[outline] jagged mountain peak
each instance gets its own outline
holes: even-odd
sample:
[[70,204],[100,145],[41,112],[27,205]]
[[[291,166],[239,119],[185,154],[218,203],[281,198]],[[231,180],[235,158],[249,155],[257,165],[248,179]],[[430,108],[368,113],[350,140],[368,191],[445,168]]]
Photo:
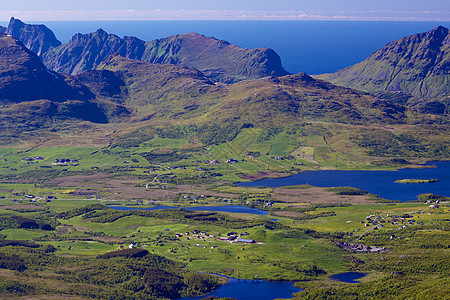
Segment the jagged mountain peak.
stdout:
[[39,56],[41,56],[51,48],[60,46],[61,43],[50,29],[44,25],[34,25],[26,24],[20,20],[12,17],[9,23],[8,27],[5,31],[6,34],[13,36],[19,40],[29,49],[35,53]]

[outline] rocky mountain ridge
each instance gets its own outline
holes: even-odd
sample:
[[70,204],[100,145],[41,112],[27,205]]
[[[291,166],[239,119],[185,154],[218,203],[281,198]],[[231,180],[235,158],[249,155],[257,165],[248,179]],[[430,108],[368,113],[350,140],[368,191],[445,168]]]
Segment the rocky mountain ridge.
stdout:
[[283,76],[289,74],[282,66],[281,59],[275,51],[269,48],[245,49],[224,41],[194,33],[177,35],[157,40],[146,42],[135,37],[127,37],[121,38],[116,35],[107,33],[101,29],[89,34],[75,34],[68,43],[63,45],[58,41],[51,30],[43,25],[33,25],[25,24],[18,19],[12,18],[8,27],[4,32],[15,37],[21,41],[31,50],[40,56],[45,65],[55,71],[75,75],[87,70],[92,70],[98,65],[109,55],[119,54],[127,58],[140,60],[152,63],[180,65],[197,69],[201,71],[210,79],[225,83],[232,83],[244,80],[261,78],[267,76]]
[[447,28],[440,26],[430,31],[405,37],[390,43],[381,49],[375,52],[367,59],[357,64],[338,71],[332,74],[325,74],[316,77],[335,84],[370,92],[402,93],[417,98],[413,102],[419,99],[433,99],[447,103],[450,95],[450,34]]

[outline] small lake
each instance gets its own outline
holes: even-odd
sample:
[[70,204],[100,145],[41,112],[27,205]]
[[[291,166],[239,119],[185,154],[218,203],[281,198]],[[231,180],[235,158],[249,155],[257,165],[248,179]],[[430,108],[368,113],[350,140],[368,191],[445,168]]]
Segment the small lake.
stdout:
[[181,298],[180,300],[198,300],[209,296],[220,297],[229,297],[241,300],[252,300],[256,299],[261,300],[271,300],[279,298],[292,298],[294,293],[302,291],[299,289],[294,287],[294,282],[288,282],[284,281],[280,282],[275,282],[259,280],[242,280],[227,277],[229,281],[228,284],[223,285],[213,292],[207,295],[202,296]]
[[[440,161],[436,162],[431,162],[424,165],[432,168],[410,169],[400,169],[396,171],[337,171],[333,170],[319,171],[308,171],[288,177],[276,179],[265,179],[253,182],[242,182],[237,184],[241,186],[253,187],[257,186],[270,187],[278,187],[294,185],[308,184],[319,187],[328,187],[349,186],[358,188],[380,196],[385,199],[406,201],[411,200],[417,200],[417,195],[425,193],[431,193],[450,197],[450,161]],[[438,179],[440,182],[430,183],[416,184],[394,183],[400,179]]]
[[347,283],[360,283],[357,280],[367,275],[368,274],[363,273],[353,272],[345,272],[347,273],[342,273],[333,275],[329,277],[330,279]]
[[269,213],[267,211],[263,211],[259,209],[241,206],[234,205],[214,206],[187,207],[173,207],[169,206],[157,205],[157,206],[146,208],[135,207],[115,206],[108,206],[109,208],[117,210],[152,210],[175,209],[183,209],[197,211],[208,211],[221,212],[238,213],[242,213],[260,215],[265,215]]

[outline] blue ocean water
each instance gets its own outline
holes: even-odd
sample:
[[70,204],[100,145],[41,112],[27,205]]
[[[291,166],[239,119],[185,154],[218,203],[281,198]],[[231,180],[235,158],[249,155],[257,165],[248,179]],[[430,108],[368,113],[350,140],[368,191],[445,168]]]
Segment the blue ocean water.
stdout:
[[[267,47],[272,48],[280,55],[284,68],[291,73],[305,72],[309,74],[318,74],[332,72],[354,64],[363,60],[376,50],[382,47],[387,43],[402,37],[430,30],[440,25],[450,28],[450,22],[380,22],[358,21],[80,21],[54,22],[27,22],[31,24],[43,23],[49,27],[63,43],[68,41],[76,33],[89,33],[101,28],[108,32],[121,36],[134,36],[147,41],[177,34],[193,32],[225,40],[242,47],[248,48]],[[0,24],[6,26],[6,21]]]

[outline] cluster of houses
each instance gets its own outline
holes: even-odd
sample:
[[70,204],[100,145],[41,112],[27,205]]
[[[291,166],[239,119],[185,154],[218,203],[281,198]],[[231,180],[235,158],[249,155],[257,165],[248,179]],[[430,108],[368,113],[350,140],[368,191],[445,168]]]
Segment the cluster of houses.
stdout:
[[429,207],[430,208],[434,208],[432,209],[436,208],[439,208],[439,200],[436,200],[434,204],[430,202],[432,201],[429,200],[425,202],[427,203],[425,204],[430,204]]
[[219,164],[220,162],[216,159],[214,160],[206,160],[205,163],[208,164]]
[[[128,245],[128,249],[139,248],[144,246],[142,245],[138,242],[139,243],[131,243]],[[118,247],[118,250],[122,250],[126,249],[126,246],[122,246],[122,245]]]
[[62,159],[55,159],[55,162],[51,164],[54,165],[61,165],[70,163],[75,164],[79,163],[80,162],[76,159],[70,159],[64,158]]
[[368,246],[361,244],[354,244],[345,242],[337,241],[331,241],[333,242],[339,247],[343,249],[345,249],[350,252],[367,252],[371,253],[376,252],[381,252],[387,250],[385,247]]
[[236,159],[232,158],[230,159],[229,160],[228,158],[227,163],[236,163],[240,162]]
[[[369,227],[374,226],[368,230],[377,230],[383,227],[384,227],[383,223],[390,223],[395,226],[399,225],[401,226],[396,229],[400,230],[416,223],[416,220],[412,219],[412,217],[402,217],[395,215],[387,215],[387,218],[379,216],[380,215],[374,216],[376,215],[369,215],[371,216],[367,216],[365,220],[361,221],[361,224],[364,224],[365,227]],[[423,221],[416,224],[423,225],[424,225]]]
[[[243,243],[253,244],[257,242],[256,241],[252,239],[245,239],[240,237],[240,236],[244,236],[249,234],[246,232],[244,232],[239,235],[239,233],[235,232],[229,232],[226,237],[218,237],[217,240],[222,241],[234,242]],[[176,237],[179,238],[183,237],[185,235],[187,236],[191,236],[194,238],[198,238],[204,240],[207,238],[216,238],[216,235],[212,234],[209,234],[205,232],[200,232],[197,230],[193,230],[191,235],[191,232],[187,232],[186,231],[184,235],[182,234],[180,233],[176,234]]]
[[20,159],[23,161],[27,162],[27,164],[34,164],[39,162],[40,161],[44,160],[44,157],[39,156],[36,156],[32,157],[27,157]]
[[[209,234],[206,232],[202,232],[198,230],[193,230],[192,232],[178,233],[174,235],[178,238],[185,236],[189,239],[194,238],[204,240],[211,238],[217,238],[218,241],[225,241],[233,243],[256,244],[256,241],[252,239],[246,239],[241,237],[248,235],[248,232],[244,232],[240,234],[236,232],[229,232],[226,237],[218,237],[214,234]],[[147,245],[142,245],[138,242],[136,243],[131,243],[127,246],[122,245],[118,247],[118,250],[130,249],[144,247]],[[218,245],[212,245],[211,248],[218,248]],[[195,247],[203,247],[199,244],[196,244]],[[170,229],[165,229],[165,231],[170,231]],[[203,248],[207,248],[204,245]]]

